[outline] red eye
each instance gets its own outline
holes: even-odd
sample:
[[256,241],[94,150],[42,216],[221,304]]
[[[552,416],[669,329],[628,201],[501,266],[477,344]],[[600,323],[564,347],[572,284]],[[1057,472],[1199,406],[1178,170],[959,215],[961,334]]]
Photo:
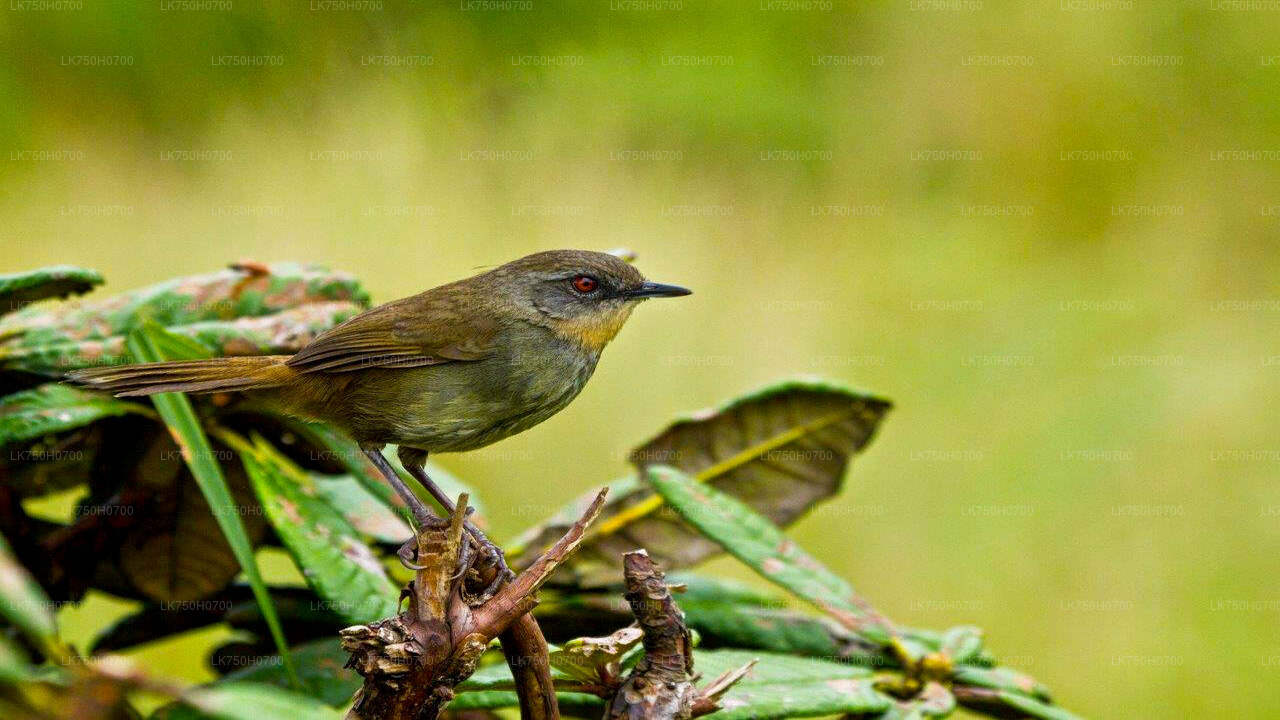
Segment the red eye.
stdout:
[[584,294],[588,294],[594,291],[598,288],[598,281],[592,277],[584,275],[580,275],[573,278],[572,283],[573,288],[578,292]]

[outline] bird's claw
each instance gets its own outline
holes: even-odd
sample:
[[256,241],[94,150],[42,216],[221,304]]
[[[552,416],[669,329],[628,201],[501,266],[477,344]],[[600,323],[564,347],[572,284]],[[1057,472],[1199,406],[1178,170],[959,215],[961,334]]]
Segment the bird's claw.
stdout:
[[418,553],[417,537],[411,537],[401,545],[397,551],[397,556],[404,567],[415,572],[426,569],[427,566],[417,565]]
[[464,538],[459,548],[458,564],[456,573],[450,579],[451,583],[455,582],[464,577],[470,567],[472,560],[472,547],[470,541]]
[[[456,572],[450,578],[451,583],[466,577],[467,571],[473,568],[480,572],[492,568],[496,568],[495,576],[480,595],[478,602],[485,602],[492,598],[503,585],[514,580],[516,576],[506,563],[503,551],[481,533],[477,532],[467,541],[461,544]],[[409,570],[417,572],[426,569],[426,566],[418,564],[418,546],[416,537],[411,537],[399,547],[396,554],[402,565]]]
[[487,569],[496,566],[497,570],[494,578],[481,594],[480,601],[484,602],[492,598],[504,584],[514,580],[515,576],[506,563],[503,551],[481,534],[474,537],[481,553],[480,569]]

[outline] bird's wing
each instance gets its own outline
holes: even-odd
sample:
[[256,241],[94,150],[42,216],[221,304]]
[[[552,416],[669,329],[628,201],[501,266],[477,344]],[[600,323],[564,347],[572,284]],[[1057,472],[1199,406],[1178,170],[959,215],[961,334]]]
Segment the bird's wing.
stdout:
[[385,304],[352,318],[322,334],[288,360],[286,365],[301,373],[338,373],[370,368],[405,368],[481,359],[490,353],[498,325],[488,313],[476,313],[473,306],[469,312],[463,308],[463,300],[449,294],[430,292]]

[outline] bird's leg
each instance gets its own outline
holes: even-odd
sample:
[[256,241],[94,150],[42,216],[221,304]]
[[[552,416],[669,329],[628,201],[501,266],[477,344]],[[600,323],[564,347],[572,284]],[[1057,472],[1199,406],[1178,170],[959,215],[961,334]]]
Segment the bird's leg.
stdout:
[[[399,458],[405,468],[449,514],[455,511],[455,502],[439,488],[430,478],[425,471],[424,464],[427,458],[427,451],[401,446],[397,449]],[[515,575],[507,565],[502,550],[489,540],[485,534],[467,519],[463,525],[489,562],[485,567],[496,564],[498,569],[496,578],[485,591],[486,596],[497,589],[500,584],[514,579]]]
[[[363,451],[409,508],[414,518],[416,527],[420,527],[436,517],[406,484],[382,454],[380,447],[362,447]],[[417,539],[416,535],[407,540],[396,552],[405,568],[416,570],[424,569],[417,565]]]

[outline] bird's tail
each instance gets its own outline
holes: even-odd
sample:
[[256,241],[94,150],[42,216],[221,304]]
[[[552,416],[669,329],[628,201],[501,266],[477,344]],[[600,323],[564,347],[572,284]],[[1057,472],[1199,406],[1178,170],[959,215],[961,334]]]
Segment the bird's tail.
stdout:
[[147,363],[89,368],[73,371],[67,374],[68,381],[85,387],[109,391],[118,396],[140,396],[166,392],[202,393],[264,389],[284,385],[295,376],[295,371],[285,365],[288,355],[265,356],[224,357],[200,360]]

